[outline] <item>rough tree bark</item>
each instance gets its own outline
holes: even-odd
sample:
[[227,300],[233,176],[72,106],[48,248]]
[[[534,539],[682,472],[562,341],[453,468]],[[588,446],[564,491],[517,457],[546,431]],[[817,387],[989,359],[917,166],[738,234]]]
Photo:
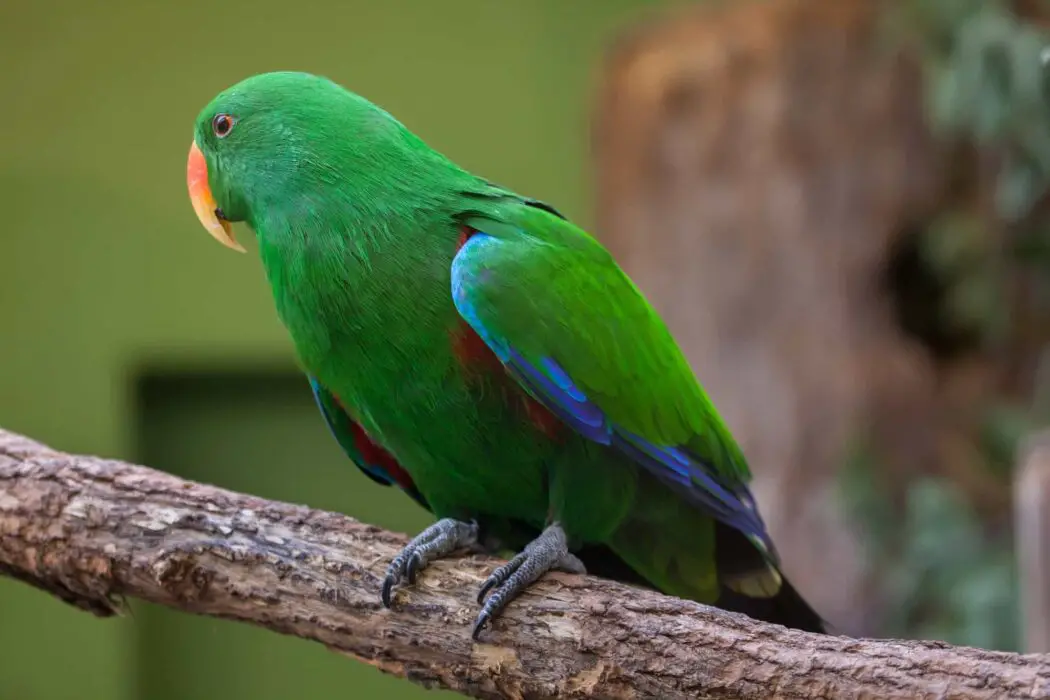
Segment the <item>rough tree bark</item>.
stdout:
[[595,578],[552,574],[507,610],[477,645],[469,641],[477,587],[495,561],[481,556],[436,562],[413,587],[399,591],[393,611],[382,610],[377,599],[383,568],[406,538],[342,516],[238,494],[123,462],[60,453],[21,436],[0,430],[0,570],[101,617],[119,613],[129,595],[189,612],[238,620],[309,639],[423,685],[448,688],[481,698],[946,698],[1044,698],[1050,696],[1050,657],[984,651],[931,642],[873,641],[807,634]]
[[[900,326],[888,270],[904,246],[948,205],[962,204],[989,217],[996,161],[935,140],[924,116],[923,86],[918,61],[906,51],[893,51],[881,20],[895,3],[870,0],[774,1],[702,4],[630,32],[610,55],[596,109],[595,140],[599,236],[660,310],[754,466],[755,491],[791,578],[818,610],[846,632],[869,633],[878,614],[862,548],[834,493],[839,472],[862,443],[875,453],[890,489],[919,473],[943,473],[955,478],[976,501],[994,499],[999,511],[1009,506],[1009,492],[982,470],[974,437],[989,405],[1027,396],[1045,332],[1018,332],[992,353],[973,351],[944,361]],[[1046,324],[1025,316],[1023,300],[1008,294],[1011,317],[1020,328],[1047,328]],[[1023,273],[1004,261],[1003,287],[1015,285]],[[1002,227],[992,224],[988,236],[998,237]],[[992,240],[990,256],[1005,247]]]

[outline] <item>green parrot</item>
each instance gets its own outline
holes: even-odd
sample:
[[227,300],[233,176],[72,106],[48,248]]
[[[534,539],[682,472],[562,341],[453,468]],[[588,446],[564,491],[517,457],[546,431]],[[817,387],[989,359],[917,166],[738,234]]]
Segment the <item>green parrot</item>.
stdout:
[[221,243],[241,251],[230,222],[244,222],[253,230],[278,313],[291,336],[324,419],[348,457],[375,482],[400,487],[437,519],[409,543],[389,565],[379,598],[389,608],[394,586],[409,583],[434,559],[470,547],[519,551],[481,585],[474,639],[505,606],[546,572],[554,569],[603,576],[803,630],[825,632],[824,622],[781,575],[779,559],[747,485],[751,474],[741,450],[697,380],[663,321],[602,245],[547,204],[530,199],[466,171],[433,149],[380,107],[323,77],[297,72],[276,72],[252,76],[217,95],[197,117],[187,170],[189,195],[201,224]]

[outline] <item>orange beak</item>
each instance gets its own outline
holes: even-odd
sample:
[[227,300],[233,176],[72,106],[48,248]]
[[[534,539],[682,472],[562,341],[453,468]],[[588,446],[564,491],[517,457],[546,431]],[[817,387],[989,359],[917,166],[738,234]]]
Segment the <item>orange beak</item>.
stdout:
[[239,252],[245,252],[245,248],[235,240],[230,222],[217,216],[217,206],[209,186],[207,164],[204,156],[194,140],[190,147],[187,166],[187,182],[190,198],[199,221],[209,233],[222,244]]

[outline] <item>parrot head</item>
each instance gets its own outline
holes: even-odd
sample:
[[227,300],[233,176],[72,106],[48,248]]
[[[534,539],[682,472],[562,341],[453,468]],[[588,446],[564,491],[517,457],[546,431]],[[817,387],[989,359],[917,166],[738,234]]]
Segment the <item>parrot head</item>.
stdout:
[[317,214],[319,207],[365,201],[379,188],[397,186],[394,180],[409,178],[428,149],[386,111],[325,78],[301,72],[274,72],[249,77],[218,94],[197,116],[187,164],[187,185],[194,210],[203,227],[219,242],[239,252],[246,250],[234,237],[231,223],[244,221],[258,233],[260,220],[270,215],[299,220]]

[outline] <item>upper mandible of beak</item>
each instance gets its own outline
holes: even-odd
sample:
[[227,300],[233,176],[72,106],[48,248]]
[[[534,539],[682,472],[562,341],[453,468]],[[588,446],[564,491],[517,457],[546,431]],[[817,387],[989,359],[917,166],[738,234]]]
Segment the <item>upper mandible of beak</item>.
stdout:
[[209,187],[207,161],[194,140],[191,144],[187,166],[187,182],[190,198],[199,221],[212,236],[222,244],[239,252],[246,252],[244,247],[235,240],[229,220],[219,219],[217,205]]

